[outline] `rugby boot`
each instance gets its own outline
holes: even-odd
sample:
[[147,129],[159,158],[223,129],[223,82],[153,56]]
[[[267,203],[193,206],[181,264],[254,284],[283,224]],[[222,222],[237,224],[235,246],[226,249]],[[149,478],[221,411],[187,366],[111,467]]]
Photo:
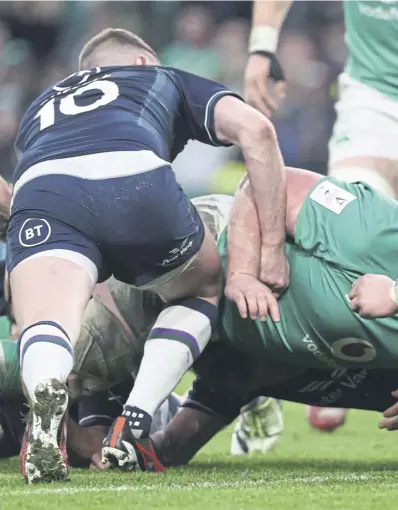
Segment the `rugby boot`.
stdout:
[[47,382],[38,385],[34,393],[34,398],[31,402],[20,454],[21,472],[28,484],[44,482],[54,482],[66,480],[68,475],[68,463],[66,446],[67,432],[67,422],[68,390],[66,384],[56,379],[52,379]]
[[264,397],[258,397],[242,409],[242,410],[234,430],[231,443],[231,455],[240,455],[258,452],[265,453],[271,451],[276,445],[280,439],[283,429],[283,414],[280,401],[276,399]]
[[126,471],[147,471],[162,472],[166,470],[159,460],[152,441],[148,435],[151,427],[152,419],[150,415],[142,410],[135,407],[125,406],[122,416],[118,417],[114,422],[108,433],[103,443],[102,452],[102,463],[109,462],[111,466],[116,467]]
[[143,471],[164,472],[165,468],[158,458],[152,439],[148,436],[144,438],[137,439],[134,437],[129,418],[134,417],[134,413],[141,414],[145,417],[142,411],[137,412],[137,408],[126,406],[123,415],[116,418],[105,439],[102,446],[102,461],[105,465],[106,461],[113,467],[117,467],[124,471]]

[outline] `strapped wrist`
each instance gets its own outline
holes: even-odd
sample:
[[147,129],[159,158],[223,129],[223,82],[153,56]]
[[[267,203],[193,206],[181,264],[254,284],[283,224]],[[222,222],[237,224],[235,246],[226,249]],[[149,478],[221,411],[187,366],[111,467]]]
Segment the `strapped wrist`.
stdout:
[[277,48],[279,36],[279,30],[275,27],[268,25],[263,25],[252,28],[249,41],[249,54],[256,52],[261,51],[275,53]]

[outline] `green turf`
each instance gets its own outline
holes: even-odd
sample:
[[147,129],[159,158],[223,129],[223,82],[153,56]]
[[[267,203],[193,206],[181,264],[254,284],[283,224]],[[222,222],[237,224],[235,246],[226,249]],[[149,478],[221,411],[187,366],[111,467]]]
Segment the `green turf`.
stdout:
[[47,510],[174,509],[237,510],[254,509],[319,510],[340,509],[377,510],[396,509],[398,494],[398,432],[389,433],[377,430],[378,414],[354,411],[350,412],[346,426],[331,435],[310,430],[305,419],[303,406],[285,404],[285,434],[274,452],[263,456],[231,458],[228,454],[230,430],[225,431],[217,437],[201,452],[190,466],[184,469],[170,470],[165,474],[124,474],[113,471],[104,473],[73,470],[69,483],[27,487],[19,476],[16,461],[0,464],[0,510]]

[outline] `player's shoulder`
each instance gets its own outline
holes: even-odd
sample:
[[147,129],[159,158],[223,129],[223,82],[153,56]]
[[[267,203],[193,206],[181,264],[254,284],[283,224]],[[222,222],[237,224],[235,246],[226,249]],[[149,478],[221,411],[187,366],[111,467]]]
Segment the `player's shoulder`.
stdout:
[[218,82],[205,78],[193,73],[169,66],[159,66],[159,69],[162,69],[170,78],[175,80],[181,86],[193,86],[197,84],[202,87],[204,84],[215,85],[221,87],[222,85]]
[[[139,77],[143,79],[147,78],[153,80],[161,76],[168,78],[173,81],[174,81],[179,74],[179,70],[173,68],[160,65],[131,65],[129,66],[110,66],[101,68],[102,73],[114,79],[131,78]],[[84,72],[92,72],[92,70],[88,70]]]
[[40,107],[48,101],[54,96],[54,92],[53,87],[55,84],[48,87],[35,99],[31,102],[24,115],[22,119],[22,121],[24,120],[32,114],[32,112],[36,112]]
[[199,77],[172,67],[168,67],[160,65],[146,66],[133,65],[129,66],[109,66],[78,70],[48,87],[31,103],[24,116],[23,121],[31,116],[36,114],[38,109],[52,99],[67,93],[74,89],[90,82],[106,79],[110,79],[116,82],[120,81],[124,87],[132,86],[136,87],[138,82],[145,89],[145,82],[148,81],[148,88],[160,75],[164,79],[174,84],[176,88],[181,91],[188,80],[190,84],[195,83],[196,78],[200,81]]
[[132,66],[111,66],[97,67],[88,69],[78,70],[65,77],[49,86],[33,101],[31,106],[40,105],[53,96],[61,95],[70,92],[73,88],[82,86],[90,82],[110,78],[114,80],[133,77],[136,77],[137,75],[151,77],[165,71],[161,66]]

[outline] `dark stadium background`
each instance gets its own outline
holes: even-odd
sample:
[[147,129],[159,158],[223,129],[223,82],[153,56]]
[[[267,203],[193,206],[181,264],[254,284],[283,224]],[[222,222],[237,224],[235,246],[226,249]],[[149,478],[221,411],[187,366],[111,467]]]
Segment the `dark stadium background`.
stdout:
[[[46,87],[76,70],[79,48],[91,35],[108,26],[120,27],[133,30],[155,47],[165,65],[173,65],[224,83],[238,92],[242,91],[243,72],[247,56],[247,42],[252,4],[248,2],[200,2],[78,1],[0,1],[0,147],[1,175],[10,179],[15,161],[13,142],[20,118],[29,102]],[[288,79],[288,91],[287,98],[275,119],[281,147],[287,164],[311,169],[322,173],[326,171],[327,145],[334,117],[333,104],[334,82],[343,65],[345,56],[341,2],[311,2],[303,1],[295,3],[286,21],[280,43],[279,54]],[[213,149],[193,144],[182,158],[177,161],[175,168],[181,182],[190,195],[208,192],[231,192],[237,177],[242,171],[238,151]]]

